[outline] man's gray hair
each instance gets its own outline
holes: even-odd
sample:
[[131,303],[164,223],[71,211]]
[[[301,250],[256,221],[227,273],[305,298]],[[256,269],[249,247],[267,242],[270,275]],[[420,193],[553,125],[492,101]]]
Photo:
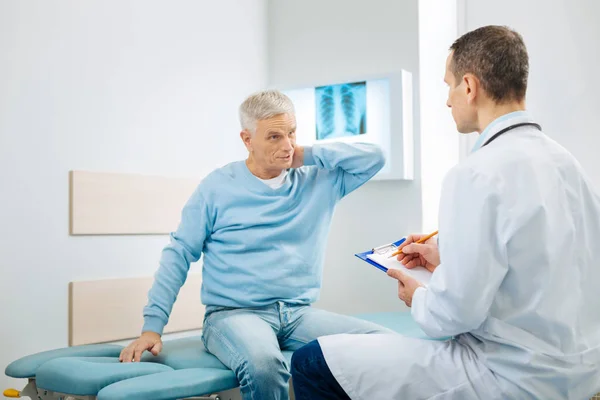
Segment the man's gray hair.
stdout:
[[289,97],[277,90],[263,90],[249,96],[239,107],[239,116],[242,129],[247,130],[251,133],[255,133],[257,121],[267,119],[282,114],[286,113],[291,115],[295,114],[295,109],[293,104]]

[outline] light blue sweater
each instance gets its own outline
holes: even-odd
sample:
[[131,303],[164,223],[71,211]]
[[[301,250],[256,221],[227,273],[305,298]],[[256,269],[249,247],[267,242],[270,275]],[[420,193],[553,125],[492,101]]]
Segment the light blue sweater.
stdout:
[[144,309],[144,330],[162,334],[179,291],[186,279],[191,262],[197,262],[203,253],[203,279],[201,293],[202,303],[208,306],[241,307],[259,307],[281,301],[296,304],[309,304],[317,300],[321,285],[323,261],[329,228],[336,203],[343,197],[359,187],[376,174],[384,165],[384,156],[377,146],[369,144],[350,144],[337,142],[304,147],[304,167],[290,170],[282,187],[274,189],[262,182],[249,171],[244,161],[234,162],[216,170],[203,179],[183,209],[180,224],[171,237],[170,244],[164,248],[154,283],[148,295],[148,303]]

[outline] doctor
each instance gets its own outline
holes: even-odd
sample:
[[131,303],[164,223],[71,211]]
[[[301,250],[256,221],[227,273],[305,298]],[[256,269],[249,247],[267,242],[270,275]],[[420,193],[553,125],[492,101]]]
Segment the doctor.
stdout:
[[313,341],[293,354],[292,369],[296,399],[506,399],[589,399],[600,387],[600,199],[581,167],[571,154],[543,133],[525,107],[528,72],[528,55],[520,34],[503,27],[486,26],[465,34],[451,46],[445,78],[449,88],[448,104],[460,133],[476,131],[481,134],[470,157],[452,169],[444,180],[439,217],[439,253],[435,239],[423,245],[411,244],[404,247],[405,256],[400,260],[407,265],[427,264],[434,272],[428,287],[397,271],[388,274],[398,280],[398,296],[410,307],[413,318],[429,336],[448,340],[424,340],[392,335],[331,335]]

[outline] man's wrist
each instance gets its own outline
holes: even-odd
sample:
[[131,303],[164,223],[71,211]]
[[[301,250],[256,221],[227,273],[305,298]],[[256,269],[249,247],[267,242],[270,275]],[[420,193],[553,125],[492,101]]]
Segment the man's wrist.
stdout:
[[153,332],[161,336],[162,336],[165,324],[160,318],[153,316],[145,316],[143,325],[142,329],[142,333],[147,332]]
[[316,164],[313,155],[313,148],[310,146],[306,146],[304,147],[300,147],[302,152],[302,165],[309,166],[314,165]]
[[145,330],[147,331],[142,331],[142,336],[157,336],[159,339],[162,335],[157,332],[153,331]]

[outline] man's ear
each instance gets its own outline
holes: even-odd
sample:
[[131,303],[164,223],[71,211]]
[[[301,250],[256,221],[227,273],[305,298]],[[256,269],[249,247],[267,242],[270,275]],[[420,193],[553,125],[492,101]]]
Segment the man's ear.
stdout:
[[480,95],[481,85],[479,79],[472,74],[468,73],[463,76],[463,80],[467,102],[469,104],[473,104],[475,101],[478,95]]
[[251,133],[246,130],[242,130],[240,133],[240,137],[249,152],[252,151],[252,137]]

